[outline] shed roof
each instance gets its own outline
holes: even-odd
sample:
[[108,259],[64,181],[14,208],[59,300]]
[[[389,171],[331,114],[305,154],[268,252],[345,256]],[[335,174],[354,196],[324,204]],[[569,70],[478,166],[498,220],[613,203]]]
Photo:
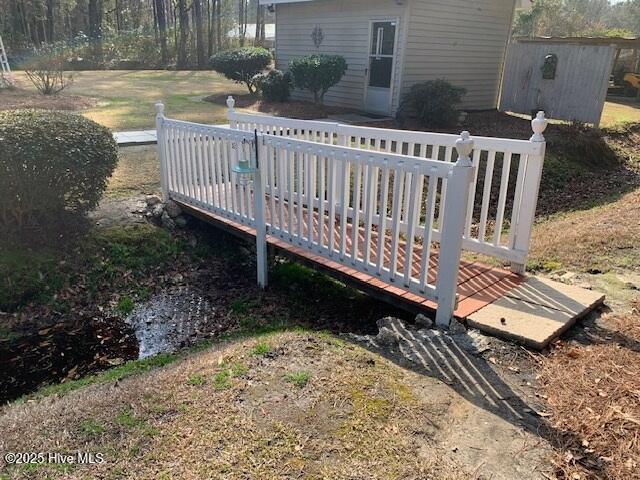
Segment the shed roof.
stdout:
[[262,5],[280,4],[291,3],[297,3],[314,1],[316,0],[259,0],[259,4]]
[[525,43],[565,43],[587,45],[613,45],[619,48],[640,48],[640,37],[514,37],[514,42]]

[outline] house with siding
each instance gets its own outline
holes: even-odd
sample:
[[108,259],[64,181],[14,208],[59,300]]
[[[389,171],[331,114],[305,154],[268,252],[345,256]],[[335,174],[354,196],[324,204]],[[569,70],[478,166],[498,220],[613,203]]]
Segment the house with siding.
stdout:
[[[325,97],[326,104],[353,108],[380,114],[396,114],[402,93],[416,83],[442,78],[467,90],[462,107],[468,109],[492,109],[497,107],[506,49],[515,8],[521,4],[518,0],[260,0],[260,4],[272,6],[276,13],[276,68],[286,71],[290,60],[302,56],[317,53],[343,55],[348,63],[348,70],[341,82],[330,90]],[[305,99],[309,98],[305,92],[295,91],[294,98]]]

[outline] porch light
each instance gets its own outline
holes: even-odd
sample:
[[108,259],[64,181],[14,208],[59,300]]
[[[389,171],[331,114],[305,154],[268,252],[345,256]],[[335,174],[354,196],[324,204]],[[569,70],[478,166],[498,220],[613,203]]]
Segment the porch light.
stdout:
[[[255,175],[257,168],[252,164],[251,153],[247,157],[245,150],[245,143],[243,140],[241,151],[239,152],[237,165],[233,166],[232,171],[237,174],[238,178],[238,183],[243,186],[248,186],[252,182]],[[251,143],[249,143],[249,147],[251,147]],[[248,149],[251,151],[251,148]]]

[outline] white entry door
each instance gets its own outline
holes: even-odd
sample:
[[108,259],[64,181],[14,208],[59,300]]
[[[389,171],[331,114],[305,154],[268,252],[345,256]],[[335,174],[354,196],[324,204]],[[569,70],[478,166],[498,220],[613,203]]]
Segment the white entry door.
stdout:
[[385,114],[391,114],[391,94],[393,81],[396,45],[397,21],[393,20],[371,21],[371,38],[369,54],[369,66],[367,72],[367,81],[365,99],[365,110],[376,113]]

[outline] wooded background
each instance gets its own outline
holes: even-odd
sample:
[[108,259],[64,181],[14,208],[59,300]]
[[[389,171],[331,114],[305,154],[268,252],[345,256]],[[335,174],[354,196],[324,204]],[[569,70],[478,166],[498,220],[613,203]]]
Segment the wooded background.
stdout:
[[[14,58],[28,55],[30,50],[43,44],[65,45],[76,55],[82,54],[84,60],[99,68],[109,61],[135,60],[150,67],[206,68],[209,57],[221,49],[252,44],[261,45],[265,38],[265,23],[274,22],[274,17],[265,6],[258,6],[258,0],[0,0],[0,32],[10,53]],[[257,24],[255,39],[247,37],[247,24]],[[113,55],[112,49],[120,50],[120,55]],[[233,29],[237,30],[237,35],[227,35]]]

